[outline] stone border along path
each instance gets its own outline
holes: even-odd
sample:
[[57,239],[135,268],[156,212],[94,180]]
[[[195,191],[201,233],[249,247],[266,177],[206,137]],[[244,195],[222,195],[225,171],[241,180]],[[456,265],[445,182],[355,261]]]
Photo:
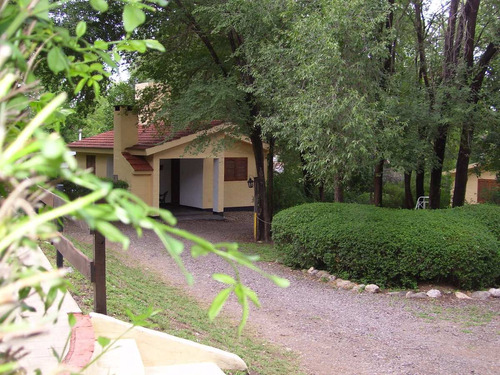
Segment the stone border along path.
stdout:
[[[251,271],[242,268],[241,276],[247,285],[257,292],[262,304],[260,309],[251,308],[249,326],[264,338],[297,354],[305,372],[312,375],[406,374],[410,375],[473,374],[489,375],[500,374],[500,363],[498,356],[500,345],[500,299],[491,298],[487,301],[449,298],[433,299],[409,299],[387,294],[355,293],[347,290],[337,289],[299,270],[292,270],[279,264],[260,262],[260,266],[265,270],[289,279],[292,286],[283,290]],[[164,275],[166,282],[184,287],[188,292],[207,305],[222,286],[210,278],[213,272],[231,273],[230,267],[213,255],[193,260],[186,251],[183,257],[187,267],[195,275],[195,287],[187,287],[184,279],[172,260],[168,257],[153,234],[146,232],[141,239],[132,238],[131,248],[126,253],[135,263],[142,264],[145,270],[154,269]],[[215,242],[226,241],[252,242],[252,218],[249,212],[226,213],[226,221],[185,221],[178,226]],[[239,307],[233,299],[225,310],[237,320],[240,315]],[[88,241],[90,237],[77,228],[67,228],[79,239]],[[474,325],[477,320],[484,320],[484,324]],[[132,233],[129,229],[123,228],[128,234]],[[250,375],[258,375],[251,370]]]
[[[314,269],[316,268],[311,267],[307,270],[302,270],[302,272],[314,276],[323,282],[327,282],[334,287],[345,290],[351,290],[358,293],[367,292],[372,294],[382,292],[379,286],[375,284],[358,284],[348,280],[344,280],[328,273],[327,271]],[[459,299],[471,299],[486,300],[490,298],[500,298],[500,288],[491,288],[487,291],[475,291],[469,294],[458,291],[454,292],[448,291],[445,292],[446,295],[452,295]],[[420,292],[408,291],[388,292],[389,295],[395,295],[408,298],[441,298],[444,294],[438,289],[431,289],[426,292],[422,291]]]

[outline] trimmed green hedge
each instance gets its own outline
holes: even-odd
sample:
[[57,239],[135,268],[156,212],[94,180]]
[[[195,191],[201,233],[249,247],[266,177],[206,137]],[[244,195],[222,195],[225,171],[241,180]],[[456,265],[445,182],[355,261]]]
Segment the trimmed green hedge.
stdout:
[[473,205],[467,205],[463,207],[455,208],[451,210],[448,210],[450,215],[456,215],[457,217],[461,217],[467,220],[468,224],[469,223],[473,222],[477,224],[484,224],[496,238],[500,242],[500,206],[491,204],[477,204]]
[[325,269],[334,274],[346,278],[387,286],[415,287],[418,281],[449,282],[461,288],[475,288],[495,286],[500,282],[500,246],[499,233],[500,207],[484,205],[444,210],[398,210],[355,204],[316,203],[297,206],[278,213],[273,220],[273,239],[279,251],[283,253],[285,264],[295,267],[307,268],[312,266]]

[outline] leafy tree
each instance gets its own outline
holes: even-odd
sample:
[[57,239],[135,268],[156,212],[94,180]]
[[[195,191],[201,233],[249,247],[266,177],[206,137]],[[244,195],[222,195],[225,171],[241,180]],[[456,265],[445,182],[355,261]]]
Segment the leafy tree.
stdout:
[[377,154],[383,159],[388,145],[397,132],[397,125],[384,112],[384,94],[380,84],[381,68],[388,54],[386,47],[389,39],[380,30],[389,13],[389,4],[383,1],[377,2],[356,1],[348,2],[317,1],[312,3],[300,2],[290,4],[273,32],[274,37],[254,50],[250,66],[256,71],[256,90],[272,102],[267,117],[264,113],[261,118],[266,130],[273,133],[278,141],[293,149],[299,149],[306,169],[317,183],[335,187],[337,201],[342,201],[344,183],[364,165],[375,165],[372,155]]
[[[472,138],[479,117],[488,112],[484,94],[478,94],[478,103],[471,97],[473,78],[486,77],[486,81],[493,79],[491,68],[494,55],[486,63],[480,59],[481,53],[495,51],[495,28],[499,21],[481,14],[479,26],[472,27],[474,10],[480,2],[453,0],[447,16],[442,10],[430,15],[423,1],[304,1],[201,1],[177,0],[173,8],[157,13],[146,29],[167,45],[167,54],[142,56],[136,64],[140,75],[168,84],[163,87],[165,102],[158,113],[179,127],[196,126],[217,118],[238,124],[235,130],[250,137],[254,145],[260,182],[264,167],[260,143],[264,140],[278,149],[290,148],[299,151],[303,167],[303,179],[311,196],[311,185],[336,188],[336,200],[341,201],[346,181],[368,164],[374,168],[374,202],[381,205],[384,160],[405,173],[406,207],[413,207],[410,182],[412,171],[416,171],[416,196],[424,195],[424,169],[431,168],[430,194],[432,207],[439,207],[442,171],[447,142],[460,142],[455,130],[467,123],[468,133],[461,140]],[[477,39],[475,67],[469,66],[471,31],[481,26],[485,29]],[[484,2],[491,15],[497,11],[492,2]],[[272,215],[265,210],[260,219],[264,223]],[[260,197],[261,206],[271,207]]]
[[[472,142],[477,125],[481,121],[481,117],[477,114],[481,112],[479,107],[485,102],[482,88],[487,72],[490,68],[493,59],[497,56],[500,49],[499,44],[500,32],[496,28],[496,34],[491,34],[481,35],[476,39],[475,34],[479,10],[480,0],[475,1],[467,1],[463,7],[460,22],[465,23],[464,28],[464,52],[458,51],[457,59],[461,59],[464,67],[464,71],[460,80],[460,88],[464,88],[466,92],[466,103],[470,105],[470,111],[462,121],[460,141],[456,167],[456,174],[452,206],[463,206],[465,201],[465,195],[468,173],[468,166],[472,149]],[[499,11],[498,7],[493,4],[487,4],[485,8],[487,16]],[[479,58],[475,58],[474,54],[476,49],[481,51]],[[498,28],[498,16],[496,20],[491,20]],[[486,39],[486,44],[481,38]],[[478,42],[482,44],[477,45]]]
[[[474,130],[474,124],[479,120],[475,113],[481,97],[481,89],[487,70],[498,51],[497,36],[488,29],[498,27],[498,20],[494,21],[486,19],[484,25],[478,17],[480,4],[480,0],[450,0],[446,28],[443,34],[442,55],[442,72],[437,77],[437,89],[429,97],[437,102],[434,110],[438,111],[440,118],[439,122],[432,136],[435,161],[431,171],[430,192],[430,208],[439,208],[442,173],[448,135],[454,123],[461,124],[461,137],[453,202],[454,206],[463,204],[467,177],[467,165],[469,161],[470,147]],[[494,13],[499,11],[493,3],[485,1],[486,7]],[[478,27],[482,29],[476,39],[476,31]]]
[[[454,1],[449,3],[450,8],[444,8],[431,14],[428,9],[429,4],[420,0],[412,0],[406,12],[413,25],[413,31],[406,29],[398,40],[398,51],[396,59],[396,67],[397,73],[392,83],[396,93],[393,108],[390,112],[406,123],[408,127],[404,137],[403,147],[395,155],[403,164],[405,172],[407,206],[410,207],[410,177],[408,171],[416,170],[416,192],[418,197],[424,195],[424,168],[431,168],[430,191],[431,205],[434,209],[440,207],[441,200],[441,184],[443,167],[452,168],[451,159],[456,148],[463,148],[464,136],[456,132],[462,127],[473,128],[482,123],[486,123],[482,130],[494,128],[492,119],[495,115],[486,107],[491,106],[494,100],[490,100],[486,90],[470,90],[474,80],[478,83],[481,75],[488,71],[485,82],[492,81],[491,67],[494,60],[488,54],[484,55],[492,45],[492,33],[495,22],[491,17],[481,15],[477,18],[472,17],[472,8],[478,9],[480,2]],[[484,6],[488,13],[496,13],[491,2],[485,1]],[[474,34],[476,28],[481,30],[482,38],[475,38]],[[481,100],[476,102],[470,95],[474,91]],[[465,181],[462,185],[457,178],[456,183],[465,191]],[[468,133],[469,145],[473,138],[473,132]],[[469,48],[474,41],[475,53]],[[428,150],[431,143],[433,150]],[[454,194],[457,198],[462,194]],[[484,57],[482,63],[481,53]]]

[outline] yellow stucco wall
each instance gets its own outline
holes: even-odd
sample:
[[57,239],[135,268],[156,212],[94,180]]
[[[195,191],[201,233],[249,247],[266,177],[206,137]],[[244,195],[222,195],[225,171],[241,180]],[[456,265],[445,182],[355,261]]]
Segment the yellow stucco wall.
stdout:
[[[244,181],[224,181],[224,197],[225,207],[239,207],[254,206],[254,201],[253,197],[254,193],[254,189],[249,188],[246,180]],[[235,157],[246,157],[248,161],[247,175],[247,179],[250,177],[254,178],[257,174],[252,146],[250,144],[242,142],[236,142],[232,148],[225,151],[223,156],[228,158]]]
[[95,172],[96,176],[103,178],[107,177],[108,169],[108,158],[113,155],[109,154],[98,154],[90,152],[84,153],[77,153],[75,156],[78,166],[83,169],[86,169],[86,165],[87,155],[92,155],[96,156],[96,170]]
[[[248,187],[247,181],[224,181],[224,157],[246,157],[248,160],[248,176],[253,178],[257,175],[253,153],[253,149],[251,144],[239,140],[232,143],[227,149],[222,150],[215,146],[221,139],[225,135],[219,134],[213,135],[212,145],[208,146],[201,152],[197,152],[193,150],[186,150],[186,144],[181,144],[171,148],[155,153],[152,157],[151,164],[154,169],[152,180],[152,197],[154,206],[158,208],[159,202],[159,186],[160,176],[159,167],[161,159],[204,159],[203,164],[203,184],[202,209],[212,209],[217,212],[222,212],[224,208],[253,206],[253,196],[254,190]],[[216,177],[218,181],[218,192],[217,207],[214,207],[214,180]],[[218,159],[218,175],[214,176],[214,161]]]
[[202,196],[203,204],[203,208],[206,209],[213,208],[213,199],[214,177],[214,158],[206,158],[203,162],[203,198]]
[[[478,204],[478,179],[490,179],[495,180],[497,175],[493,172],[485,171],[481,172],[480,176],[477,176],[474,169],[469,169],[468,178],[466,188],[466,192],[465,199],[467,203],[472,204]],[[454,182],[452,184],[452,189],[451,193],[453,194]],[[453,180],[456,174],[452,173]]]
[[152,186],[152,173],[148,174],[135,174],[131,176],[129,184],[130,184],[130,191],[136,195],[143,200],[147,205],[153,205],[153,198],[151,186]]

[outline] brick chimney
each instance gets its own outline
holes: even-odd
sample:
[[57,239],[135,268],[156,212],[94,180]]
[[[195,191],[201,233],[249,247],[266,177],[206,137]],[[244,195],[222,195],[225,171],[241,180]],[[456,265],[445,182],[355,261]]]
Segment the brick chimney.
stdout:
[[114,115],[114,149],[121,152],[128,148],[138,143],[138,116],[132,109],[130,106],[115,106]]
[[127,161],[125,159],[122,154],[126,148],[130,147],[138,143],[138,116],[133,110],[131,106],[115,106],[114,113],[114,175],[119,179],[126,180]]

